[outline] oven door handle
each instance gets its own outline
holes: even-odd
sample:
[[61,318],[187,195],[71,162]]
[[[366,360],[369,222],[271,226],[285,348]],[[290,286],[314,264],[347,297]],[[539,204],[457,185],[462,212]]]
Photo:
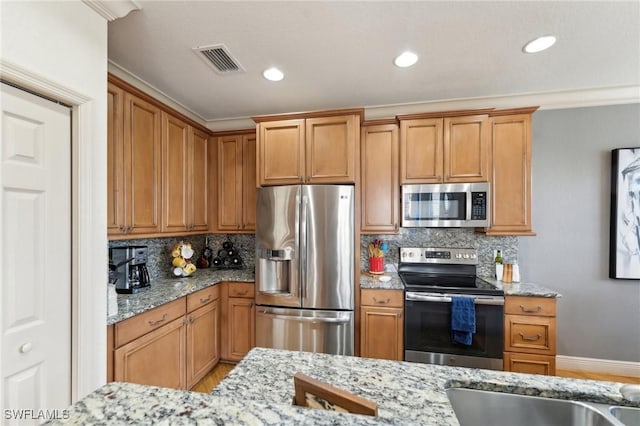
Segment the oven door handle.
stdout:
[[453,296],[468,297],[473,297],[475,305],[495,305],[500,306],[504,305],[504,297],[496,296],[466,296],[446,294],[423,293],[415,292],[407,292],[405,295],[405,300],[444,303],[450,303]]

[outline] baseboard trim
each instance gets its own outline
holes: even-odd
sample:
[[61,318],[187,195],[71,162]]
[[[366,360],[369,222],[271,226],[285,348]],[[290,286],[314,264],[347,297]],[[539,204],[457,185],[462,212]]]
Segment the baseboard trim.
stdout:
[[583,371],[602,372],[619,375],[633,377],[640,377],[640,362],[633,362],[613,360],[566,356],[556,355],[556,369],[561,370],[574,370]]

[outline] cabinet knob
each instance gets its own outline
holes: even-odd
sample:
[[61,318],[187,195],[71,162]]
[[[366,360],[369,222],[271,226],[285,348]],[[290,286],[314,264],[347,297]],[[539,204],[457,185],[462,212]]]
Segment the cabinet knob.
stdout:
[[20,346],[19,351],[20,353],[25,354],[29,352],[33,349],[33,345],[31,342],[27,342]]

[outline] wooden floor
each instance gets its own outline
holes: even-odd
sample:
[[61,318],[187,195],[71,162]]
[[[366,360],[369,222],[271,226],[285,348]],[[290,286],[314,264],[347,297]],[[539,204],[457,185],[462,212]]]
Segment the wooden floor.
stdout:
[[191,389],[192,391],[206,393],[210,393],[234,367],[234,364],[218,363],[208,374]]
[[640,377],[625,376],[599,372],[582,371],[572,370],[556,370],[556,376],[581,379],[597,380],[602,381],[610,381],[626,383],[640,384]]
[[[634,377],[611,374],[599,372],[580,371],[572,370],[556,370],[557,376],[562,377],[593,380],[640,384],[640,377]],[[234,368],[233,364],[220,363],[190,390],[205,393],[210,393],[225,376]]]

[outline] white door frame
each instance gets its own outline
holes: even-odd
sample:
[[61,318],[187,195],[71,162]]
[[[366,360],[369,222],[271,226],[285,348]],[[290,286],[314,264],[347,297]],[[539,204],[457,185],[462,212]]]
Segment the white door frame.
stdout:
[[[103,144],[97,144],[91,138],[93,122],[92,110],[94,101],[91,97],[64,86],[24,68],[0,59],[0,78],[44,96],[60,101],[72,107],[72,139],[71,144],[72,190],[72,234],[71,238],[72,250],[71,269],[72,307],[71,320],[72,324],[71,397],[73,402],[93,391],[98,386],[106,382],[106,260],[107,244],[106,225],[95,219],[95,207],[101,208],[106,205],[106,188],[99,194],[94,193],[92,173],[94,158],[102,159],[107,158],[96,151]],[[104,194],[104,203],[96,203],[94,200]]]

